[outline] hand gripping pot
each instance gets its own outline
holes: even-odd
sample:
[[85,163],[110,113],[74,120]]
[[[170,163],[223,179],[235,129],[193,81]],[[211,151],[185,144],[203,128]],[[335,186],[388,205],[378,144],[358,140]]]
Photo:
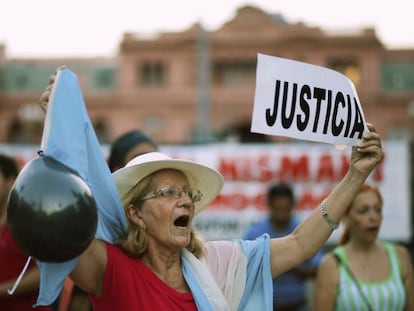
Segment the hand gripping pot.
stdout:
[[39,153],[39,156],[31,160],[22,170],[16,179],[9,195],[7,206],[7,218],[12,235],[16,243],[24,252],[40,261],[49,262],[63,262],[74,258],[82,253],[88,246],[94,237],[97,226],[97,211],[96,204],[89,187],[77,174],[66,166],[52,158]]

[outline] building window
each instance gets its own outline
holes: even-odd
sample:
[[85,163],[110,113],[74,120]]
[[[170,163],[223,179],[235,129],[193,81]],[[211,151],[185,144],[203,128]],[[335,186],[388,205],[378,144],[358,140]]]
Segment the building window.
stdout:
[[0,91],[6,90],[5,89],[5,80],[6,82],[5,75],[6,75],[5,71],[1,68],[0,69]]
[[28,79],[27,75],[23,73],[21,73],[16,76],[16,88],[19,90],[25,90],[23,89],[27,88],[29,80]]
[[360,69],[358,65],[355,61],[351,60],[338,59],[334,60],[333,60],[328,63],[328,67],[332,69],[342,73],[348,77],[354,84],[356,86],[358,86],[360,82],[361,77],[361,73]]
[[389,63],[383,63],[381,70],[381,87],[383,91],[390,92],[412,92],[414,89],[414,62],[391,62]]
[[138,71],[138,81],[141,86],[150,87],[157,87],[164,86],[166,82],[166,72],[165,65],[160,62],[145,62],[139,66]]
[[246,60],[244,61],[220,61],[215,63],[213,67],[213,81],[215,85],[224,86],[237,86],[254,85],[255,81],[256,71],[256,60]]
[[96,76],[95,81],[96,79],[96,85],[98,89],[112,89],[114,86],[115,75],[114,70],[110,69],[101,69],[96,72]]

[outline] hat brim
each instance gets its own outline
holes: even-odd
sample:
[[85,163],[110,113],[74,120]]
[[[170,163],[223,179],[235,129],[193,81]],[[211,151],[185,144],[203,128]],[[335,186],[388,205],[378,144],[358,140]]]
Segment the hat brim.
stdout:
[[112,174],[122,202],[124,206],[130,203],[132,197],[130,191],[132,189],[143,179],[153,173],[163,169],[175,169],[184,173],[187,177],[191,186],[200,190],[203,195],[200,201],[195,202],[195,214],[197,214],[211,203],[217,196],[221,190],[224,182],[224,178],[219,172],[214,169],[189,160],[174,159],[168,158],[166,159],[161,159],[124,167],[116,171]]

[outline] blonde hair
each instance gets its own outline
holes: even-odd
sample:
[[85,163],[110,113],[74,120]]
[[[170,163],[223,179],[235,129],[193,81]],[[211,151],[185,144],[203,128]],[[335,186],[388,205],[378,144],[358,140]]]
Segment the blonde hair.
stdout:
[[[126,234],[120,236],[115,244],[119,246],[128,256],[135,258],[139,258],[147,251],[147,238],[145,230],[130,220],[127,216],[126,210],[130,204],[134,204],[134,207],[140,209],[143,205],[139,203],[142,199],[150,190],[152,177],[156,172],[144,178],[130,190],[133,194],[128,202],[123,205],[128,225]],[[203,255],[203,240],[196,230],[192,226],[191,230],[190,243],[186,247],[193,255],[199,258]]]
[[[380,202],[381,206],[383,205],[383,199],[381,194],[378,188],[374,186],[367,184],[363,184],[360,189],[357,195],[364,192],[368,192],[370,191],[374,192],[377,196]],[[346,244],[349,241],[350,237],[350,233],[349,229],[346,225],[338,242],[338,245],[342,245]],[[352,205],[355,198],[354,199],[349,206],[346,213],[348,213]]]

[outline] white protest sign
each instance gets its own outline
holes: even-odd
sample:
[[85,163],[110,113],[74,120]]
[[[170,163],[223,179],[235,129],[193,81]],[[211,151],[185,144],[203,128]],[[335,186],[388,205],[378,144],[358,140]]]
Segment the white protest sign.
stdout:
[[258,54],[256,78],[256,88],[252,121],[251,131],[257,133],[288,137],[297,139],[336,144],[351,145],[357,144],[368,130],[363,112],[353,83],[344,75],[336,71],[326,68],[301,62],[266,55]]

